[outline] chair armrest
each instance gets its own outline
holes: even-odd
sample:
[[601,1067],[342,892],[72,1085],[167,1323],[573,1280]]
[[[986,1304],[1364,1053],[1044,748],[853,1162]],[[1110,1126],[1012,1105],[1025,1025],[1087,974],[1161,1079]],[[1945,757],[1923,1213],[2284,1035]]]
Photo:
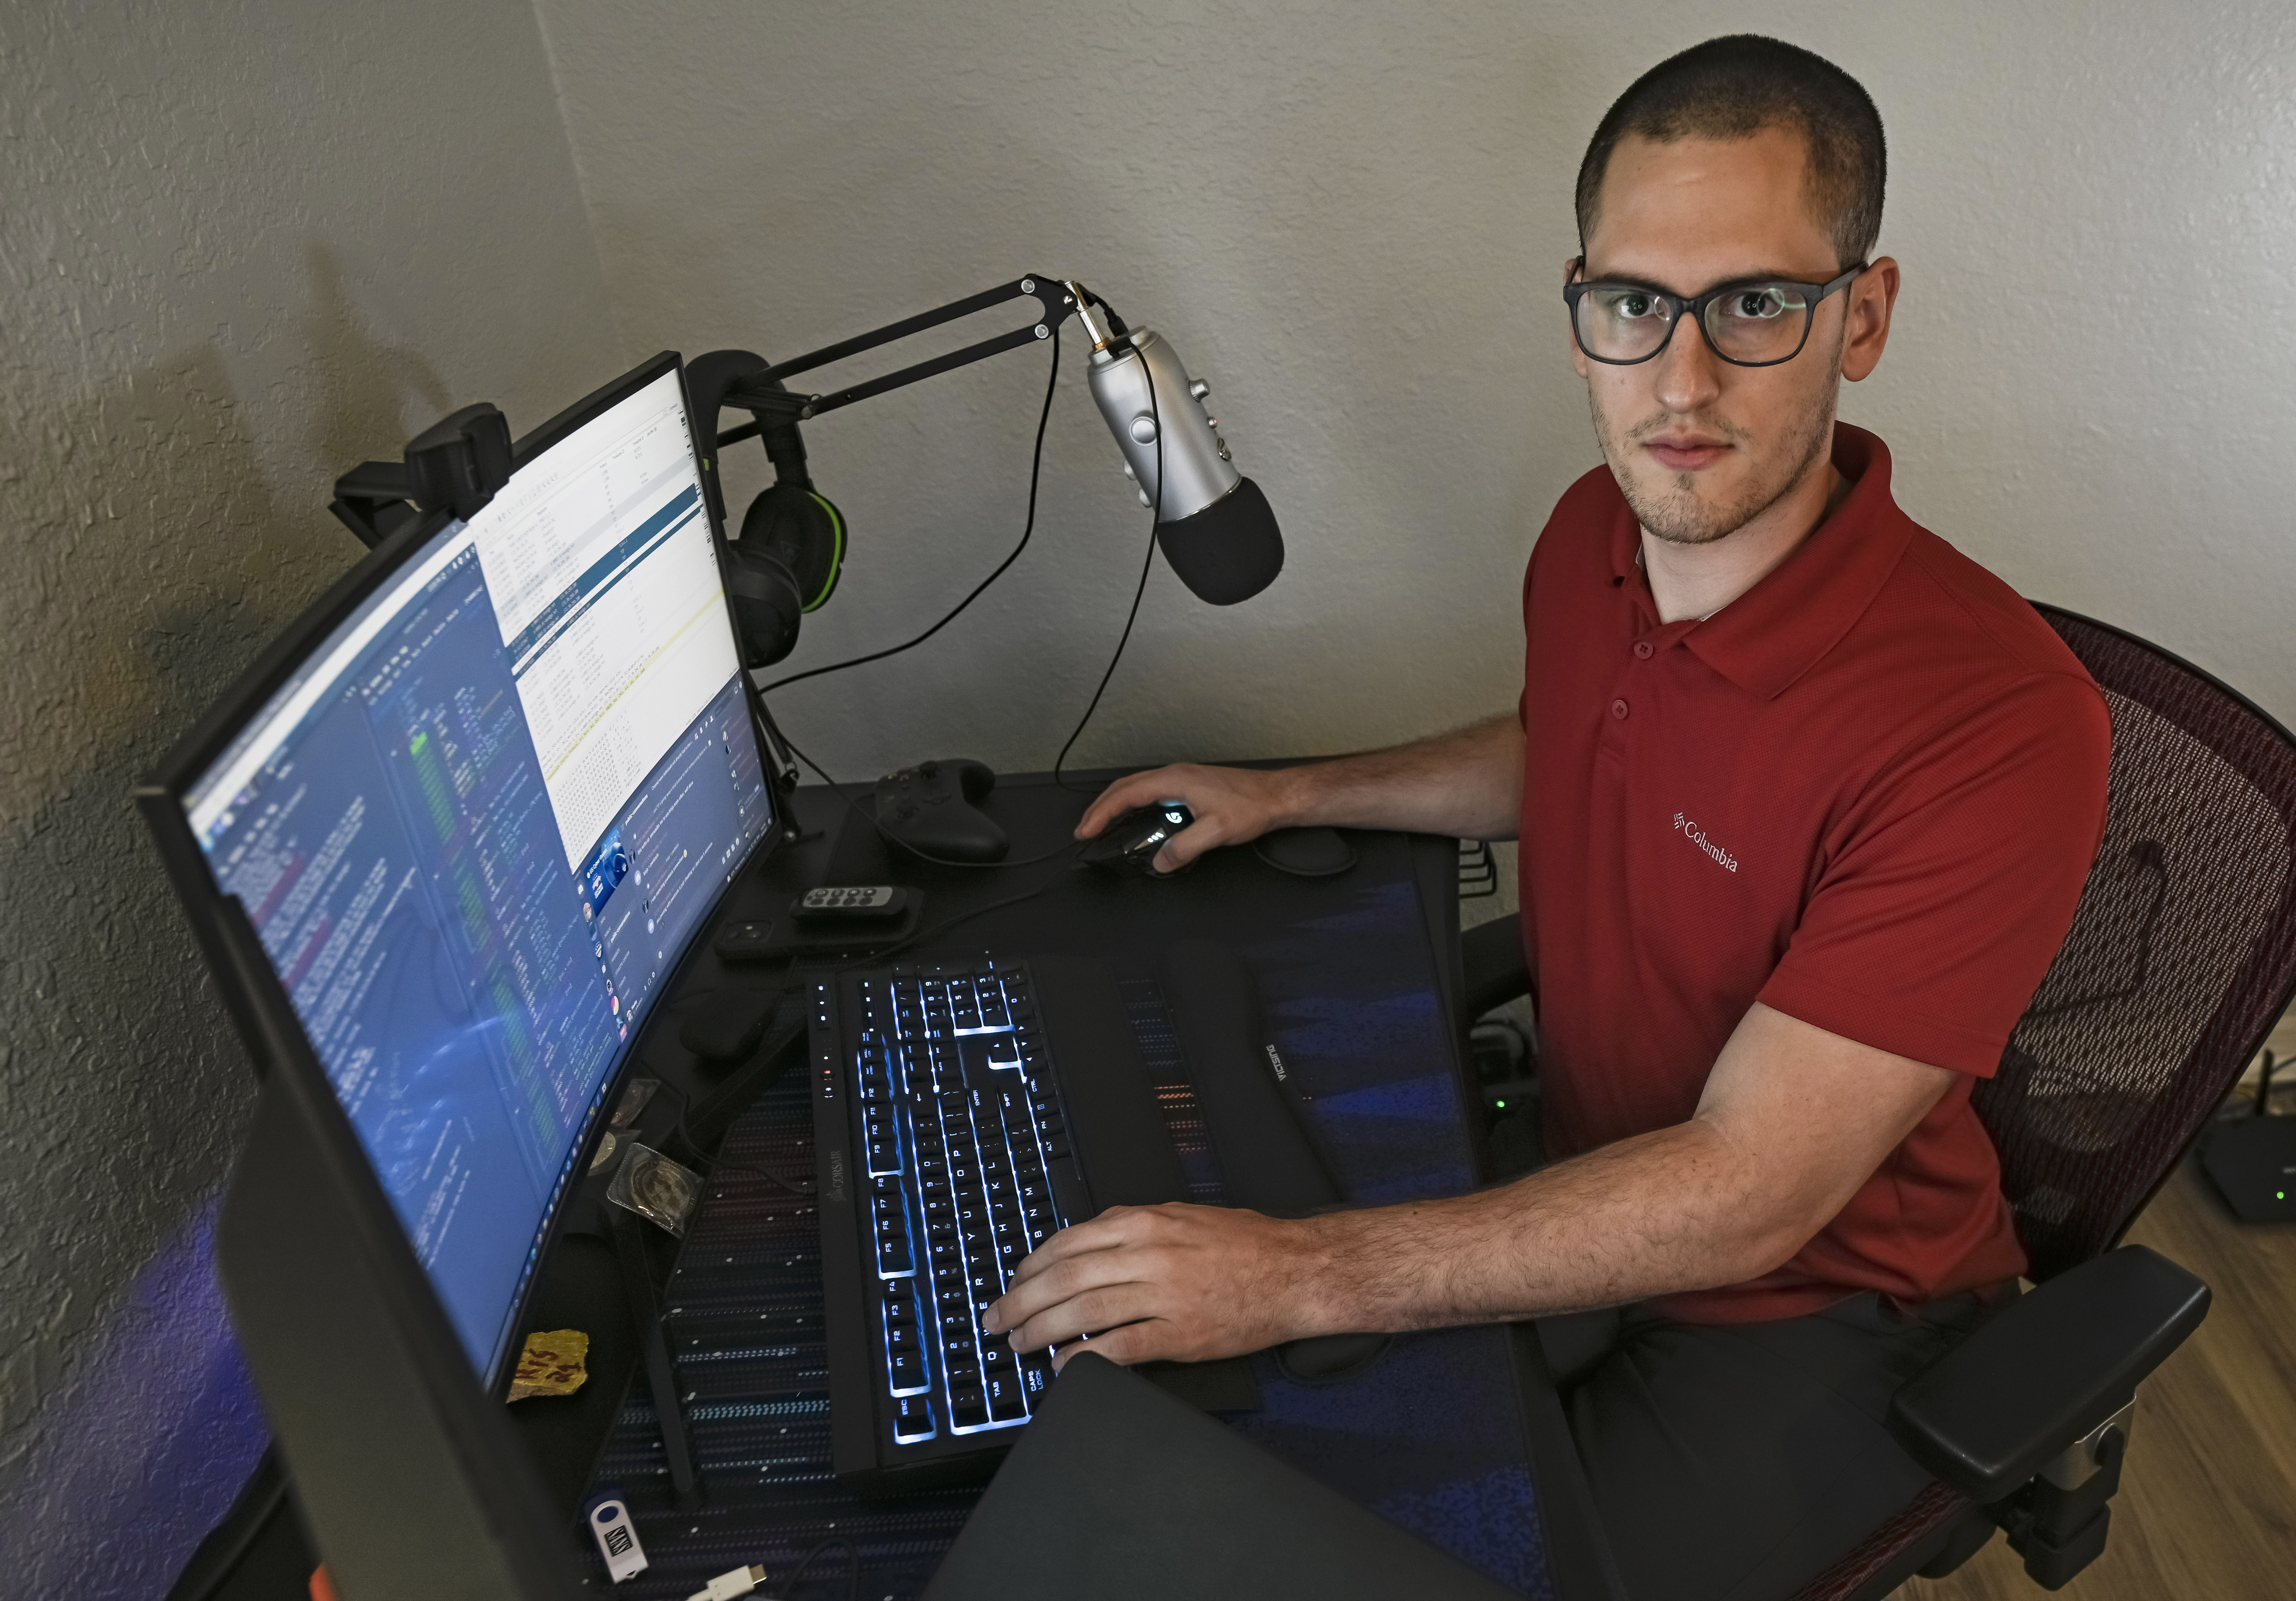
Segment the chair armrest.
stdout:
[[2014,1492],[2048,1461],[2131,1402],[2136,1386],[2187,1337],[2206,1315],[2211,1293],[2199,1278],[2145,1246],[2129,1245],[2102,1254],[2022,1295],[1894,1394],[1886,1421],[1899,1443],[1936,1477],[1981,1504],[1996,1504]]
[[1529,991],[1529,979],[1522,946],[1521,917],[1519,912],[1484,923],[1464,932],[1461,937],[1464,977],[1462,1017],[1466,1023]]

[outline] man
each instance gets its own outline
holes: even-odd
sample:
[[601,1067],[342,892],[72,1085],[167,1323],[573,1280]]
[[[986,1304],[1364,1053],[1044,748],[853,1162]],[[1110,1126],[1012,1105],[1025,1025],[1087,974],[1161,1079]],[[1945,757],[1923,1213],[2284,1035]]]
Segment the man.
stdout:
[[[1613,1552],[1635,1597],[1785,1596],[1907,1502],[1925,1480],[1881,1427],[1889,1393],[2013,1293],[2025,1262],[1998,1186],[1997,1158],[1969,1104],[2066,932],[2102,831],[2111,728],[2095,686],[2030,606],[1896,508],[1882,441],[1833,420],[1840,380],[1864,380],[1882,358],[1901,274],[1892,259],[1867,259],[1880,225],[1884,158],[1880,119],[1861,87],[1824,60],[1774,40],[1735,37],[1693,47],[1631,86],[1597,128],[1578,179],[1581,255],[1565,266],[1570,361],[1586,381],[1605,464],[1567,491],[1537,544],[1525,580],[1526,675],[1517,713],[1406,748],[1275,773],[1176,766],[1115,784],[1081,820],[1081,835],[1149,798],[1183,796],[1198,820],[1163,848],[1161,869],[1283,825],[1339,825],[1518,838],[1550,1165],[1510,1185],[1448,1200],[1290,1221],[1201,1206],[1119,1210],[1057,1236],[1027,1261],[987,1323],[1024,1350],[1092,1340],[1112,1359],[1210,1359],[1305,1335],[1537,1318]],[[1948,299],[1942,328],[1979,354],[1978,300]]]

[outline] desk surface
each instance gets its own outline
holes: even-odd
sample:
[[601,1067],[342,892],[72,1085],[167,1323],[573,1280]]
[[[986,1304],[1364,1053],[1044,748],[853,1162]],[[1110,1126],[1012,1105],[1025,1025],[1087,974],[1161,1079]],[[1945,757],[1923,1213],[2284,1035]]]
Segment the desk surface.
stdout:
[[[1175,882],[1144,884],[1077,869],[1068,858],[988,874],[889,859],[883,842],[824,789],[797,797],[808,839],[777,852],[728,895],[725,917],[773,916],[798,890],[819,883],[907,883],[925,890],[928,930],[974,913],[914,951],[1054,951],[1102,956],[1134,985],[1153,983],[1155,952],[1182,935],[1223,937],[1250,965],[1284,1054],[1308,1080],[1351,1199],[1370,1203],[1456,1192],[1475,1183],[1478,1162],[1456,1069],[1455,867],[1450,842],[1364,834],[1358,867],[1335,880],[1290,879],[1241,851],[1217,852]],[[664,1303],[709,1498],[697,1515],[670,1507],[650,1399],[627,1384],[635,1353],[600,1302],[612,1299],[611,1254],[580,1236],[561,1241],[529,1325],[594,1330],[592,1392],[513,1409],[562,1503],[572,1507],[589,1476],[625,1489],[654,1566],[618,1594],[684,1597],[714,1572],[759,1560],[777,1573],[819,1539],[843,1534],[862,1544],[869,1596],[915,1594],[958,1530],[978,1490],[949,1489],[871,1505],[850,1495],[829,1472],[816,1229],[811,1200],[775,1180],[810,1181],[812,1113],[801,1084],[791,1081],[764,1095],[728,1133],[707,1201],[677,1259]],[[1521,1591],[1554,1595],[1524,1422],[1546,1398],[1519,1334],[1483,1327],[1401,1336],[1365,1374],[1318,1384],[1293,1382],[1266,1355],[1254,1359],[1260,1406],[1226,1420],[1264,1447]],[[779,973],[726,967],[704,952],[640,1043],[645,1065],[682,1094],[705,1096],[712,1083],[675,1041],[680,1015],[726,987],[768,988]],[[1023,778],[1004,782],[988,803],[1026,858],[1064,841],[1086,797]],[[822,1594],[843,1592],[842,1554],[824,1558]]]

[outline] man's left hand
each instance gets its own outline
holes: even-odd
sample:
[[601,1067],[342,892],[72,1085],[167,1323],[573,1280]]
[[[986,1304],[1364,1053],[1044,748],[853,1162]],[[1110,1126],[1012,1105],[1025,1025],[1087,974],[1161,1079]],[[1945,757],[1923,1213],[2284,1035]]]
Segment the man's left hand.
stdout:
[[1150,1207],[1119,1207],[1054,1236],[1021,1264],[1006,1293],[990,1306],[983,1326],[988,1334],[1010,1334],[1017,1351],[1055,1346],[1055,1367],[1064,1365],[1080,1334],[1092,1334],[1088,1349],[1121,1365],[1160,1359],[1199,1362],[1255,1351],[1321,1331],[1318,1305],[1328,1289],[1331,1263],[1317,1220],[1285,1221],[1249,1211],[1176,1203]]

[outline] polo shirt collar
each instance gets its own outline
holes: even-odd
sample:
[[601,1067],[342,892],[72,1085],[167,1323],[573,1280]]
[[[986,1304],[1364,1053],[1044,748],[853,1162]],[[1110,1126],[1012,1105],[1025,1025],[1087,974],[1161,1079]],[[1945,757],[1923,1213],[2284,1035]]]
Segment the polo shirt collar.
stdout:
[[[1705,621],[1674,624],[1666,628],[1710,667],[1747,692],[1767,700],[1776,697],[1825,655],[1864,613],[1901,559],[1915,527],[1890,496],[1890,455],[1882,439],[1865,430],[1836,423],[1832,463],[1854,486],[1843,503],[1775,570]],[[1622,499],[1611,545],[1614,576],[1646,601],[1648,581],[1639,570],[1640,527]]]

